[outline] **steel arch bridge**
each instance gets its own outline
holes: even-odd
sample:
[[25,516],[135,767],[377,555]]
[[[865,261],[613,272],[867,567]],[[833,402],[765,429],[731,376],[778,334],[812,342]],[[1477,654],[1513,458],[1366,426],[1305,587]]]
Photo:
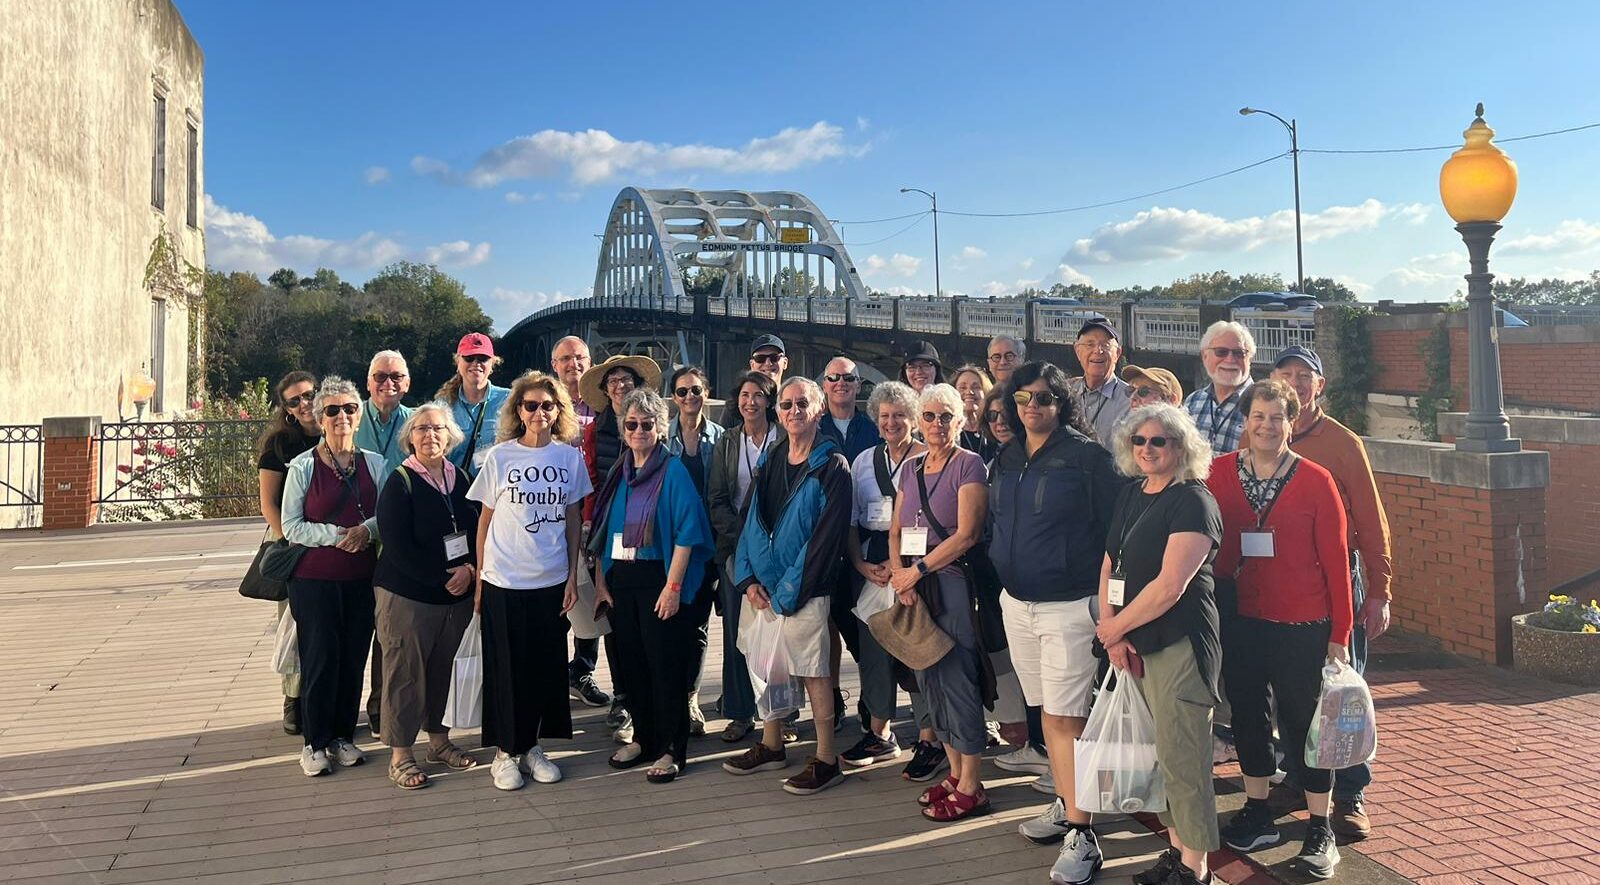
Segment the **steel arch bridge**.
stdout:
[[808,197],[792,191],[656,189],[624,187],[613,202],[604,230],[593,290],[595,297],[620,297],[624,302],[665,305],[690,296],[690,286],[720,298],[836,297],[863,298],[867,296],[854,265],[832,224]]

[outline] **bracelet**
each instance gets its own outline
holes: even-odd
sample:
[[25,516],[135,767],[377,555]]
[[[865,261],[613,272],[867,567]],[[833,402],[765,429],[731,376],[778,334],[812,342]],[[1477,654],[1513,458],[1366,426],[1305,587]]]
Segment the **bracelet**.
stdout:
[[668,582],[665,587],[666,592],[674,594],[678,594],[681,593],[682,586],[682,582]]
[[920,574],[926,576],[928,573],[928,569],[923,560],[919,559],[913,565]]

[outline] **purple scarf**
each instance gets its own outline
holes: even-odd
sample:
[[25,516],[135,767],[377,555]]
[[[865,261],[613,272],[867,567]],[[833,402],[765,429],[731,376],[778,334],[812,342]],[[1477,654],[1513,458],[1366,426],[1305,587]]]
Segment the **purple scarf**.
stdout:
[[[624,450],[620,456],[618,465],[609,473],[597,497],[595,513],[600,520],[608,520],[612,502],[621,483],[626,480],[630,490],[626,505],[623,532],[623,545],[632,548],[644,547],[652,542],[655,509],[664,480],[669,457],[664,446],[658,443],[647,458],[643,468],[635,468],[632,450]],[[607,534],[612,533],[613,527],[607,525]],[[602,538],[601,544],[610,543]],[[609,549],[603,546],[599,550]]]

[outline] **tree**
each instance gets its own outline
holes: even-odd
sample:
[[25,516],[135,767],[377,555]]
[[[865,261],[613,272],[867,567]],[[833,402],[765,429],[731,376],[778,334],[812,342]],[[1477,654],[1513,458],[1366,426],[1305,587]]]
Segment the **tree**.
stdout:
[[[1356,293],[1344,285],[1329,277],[1318,277],[1306,279],[1304,294],[1310,295],[1323,304],[1344,303],[1352,303],[1358,300]],[[1300,291],[1297,286],[1290,286],[1289,291]]]
[[1243,293],[1261,291],[1284,291],[1284,284],[1280,275],[1247,273],[1236,277],[1222,269],[1207,273],[1196,273],[1184,279],[1175,281],[1169,286],[1165,297],[1177,300],[1217,303],[1223,303]]
[[268,276],[268,282],[282,290],[287,294],[300,285],[300,276],[292,268],[281,268]]
[[1491,287],[1495,300],[1512,304],[1529,305],[1600,305],[1600,270],[1591,271],[1589,278],[1582,280],[1568,280],[1549,278],[1533,281],[1522,278],[1496,279]]

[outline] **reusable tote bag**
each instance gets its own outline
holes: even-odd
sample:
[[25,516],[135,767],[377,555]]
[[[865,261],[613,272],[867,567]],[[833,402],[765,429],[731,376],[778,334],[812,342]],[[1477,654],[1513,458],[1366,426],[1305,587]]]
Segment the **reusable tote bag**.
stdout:
[[475,612],[467,627],[454,658],[451,682],[442,722],[447,728],[473,728],[481,726],[483,707],[483,664],[480,616]]
[[[1074,749],[1076,770],[1075,803],[1082,811],[1125,814],[1162,811],[1167,806],[1164,782],[1157,760],[1153,716],[1132,677],[1113,668],[1106,676],[1082,736],[1075,741]],[[1115,673],[1117,678],[1108,693],[1106,685]]]

